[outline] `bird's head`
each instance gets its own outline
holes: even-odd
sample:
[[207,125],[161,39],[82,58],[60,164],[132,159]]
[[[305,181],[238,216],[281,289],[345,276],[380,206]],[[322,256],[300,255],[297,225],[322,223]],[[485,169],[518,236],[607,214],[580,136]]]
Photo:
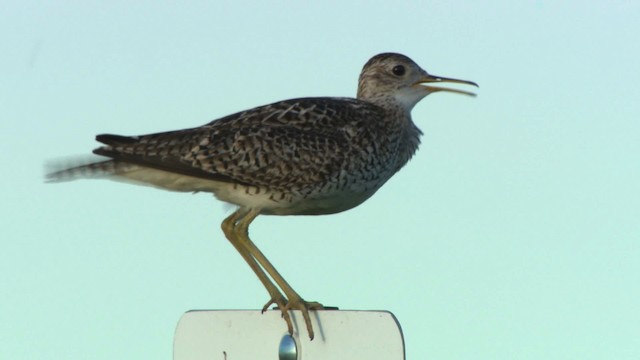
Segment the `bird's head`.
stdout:
[[434,92],[446,91],[475,97],[474,93],[457,89],[434,86],[428,84],[449,82],[478,86],[475,82],[442,77],[429,74],[408,57],[395,53],[383,53],[373,57],[365,64],[360,75],[357,97],[359,99],[376,103],[394,101],[409,111],[424,97]]

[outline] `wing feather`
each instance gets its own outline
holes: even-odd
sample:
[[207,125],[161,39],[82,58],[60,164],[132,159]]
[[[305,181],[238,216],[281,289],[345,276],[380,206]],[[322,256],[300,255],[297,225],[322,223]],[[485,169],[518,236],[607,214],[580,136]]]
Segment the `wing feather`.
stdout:
[[[305,98],[279,102],[227,116],[196,128],[138,136],[98,135],[95,139],[107,145],[94,150],[95,154],[106,156],[115,160],[200,178],[280,189],[285,189],[294,186],[303,187],[336,180],[347,166],[355,150],[362,153],[362,149],[354,149],[352,138],[366,133],[378,119],[380,109],[370,104],[351,99],[321,98]],[[362,113],[370,113],[370,119],[362,119]]]

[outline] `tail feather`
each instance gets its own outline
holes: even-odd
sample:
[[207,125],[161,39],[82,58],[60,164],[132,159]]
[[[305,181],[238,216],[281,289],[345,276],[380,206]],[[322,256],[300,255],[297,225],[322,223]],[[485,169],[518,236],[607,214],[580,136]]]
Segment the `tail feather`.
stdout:
[[126,144],[132,144],[138,142],[140,138],[136,136],[125,136],[110,134],[101,134],[96,136],[96,140],[107,145],[114,146]]
[[63,182],[86,178],[104,178],[120,174],[127,171],[129,167],[136,166],[134,165],[112,160],[101,161],[85,162],[75,161],[72,163],[68,161],[62,162],[53,162],[46,164],[46,169],[45,182]]

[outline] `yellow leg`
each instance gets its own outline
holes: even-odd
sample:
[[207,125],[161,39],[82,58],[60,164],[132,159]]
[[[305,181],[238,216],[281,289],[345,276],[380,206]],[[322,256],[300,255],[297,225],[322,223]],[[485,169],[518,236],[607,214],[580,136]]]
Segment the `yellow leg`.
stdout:
[[[222,228],[227,238],[232,244],[252,269],[269,293],[271,298],[263,308],[263,312],[266,311],[271,304],[276,304],[281,311],[283,318],[287,324],[289,333],[293,334],[293,328],[289,313],[289,310],[300,310],[302,314],[311,340],[315,337],[310,319],[309,310],[314,310],[323,309],[322,304],[315,302],[307,302],[296,292],[291,287],[264,255],[250,239],[248,233],[248,228],[252,221],[258,216],[259,212],[251,209],[240,208],[224,220],[222,224]],[[274,285],[269,276],[275,281],[278,286]],[[287,297],[283,296],[278,287],[282,290]]]
[[278,304],[289,327],[290,333],[292,328],[288,315],[288,310],[298,310],[302,313],[311,341],[314,337],[314,333],[309,314],[309,310],[317,310],[325,308],[320,303],[314,302],[307,302],[291,287],[248,236],[248,227],[258,214],[257,210],[249,210],[246,215],[239,219],[237,223],[237,232],[238,240],[251,256],[269,275],[276,283],[284,293],[288,300],[286,306],[282,307]]
[[[257,262],[238,239],[236,226],[238,221],[248,214],[245,209],[239,209],[223,221],[222,226],[223,231],[226,237],[247,263],[257,276],[270,295],[270,300],[263,308],[263,312],[272,304],[276,304],[280,309],[284,309],[288,301],[271,281]],[[283,312],[283,317],[287,324],[289,333],[293,333],[293,329],[288,312]]]

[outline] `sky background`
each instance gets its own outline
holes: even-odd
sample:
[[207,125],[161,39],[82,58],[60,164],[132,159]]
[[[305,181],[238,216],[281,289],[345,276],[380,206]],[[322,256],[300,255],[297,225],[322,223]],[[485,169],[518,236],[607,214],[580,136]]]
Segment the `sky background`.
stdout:
[[224,237],[218,225],[232,209],[204,194],[173,193],[108,181],[79,181],[61,184],[43,183],[45,162],[90,153],[97,133],[134,135],[192,127],[247,108],[296,96],[355,96],[359,70],[373,54],[391,51],[406,54],[431,73],[478,82],[477,99],[439,92],[417,104],[412,117],[425,134],[417,155],[372,198],[351,212],[319,217],[258,217],[250,235],[302,297],[346,309],[391,310],[404,328],[407,359],[640,359],[640,67],[640,3],[633,1],[490,1],[359,2],[342,0],[310,3],[119,1],[2,1],[0,11],[0,160],[2,167],[0,194],[0,359],[171,359],[174,328],[182,313],[191,309],[259,309],[268,296],[249,268]]

